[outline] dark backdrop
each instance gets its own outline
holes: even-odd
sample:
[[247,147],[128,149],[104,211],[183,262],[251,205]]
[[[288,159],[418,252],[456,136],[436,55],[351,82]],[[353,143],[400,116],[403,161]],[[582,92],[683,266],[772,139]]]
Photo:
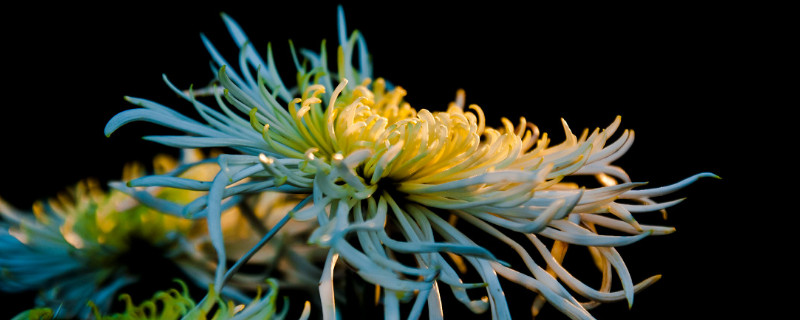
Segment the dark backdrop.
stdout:
[[[408,101],[418,109],[442,110],[460,87],[466,90],[467,102],[480,105],[494,126],[503,115],[515,122],[522,115],[560,142],[563,137],[560,118],[565,118],[575,132],[609,125],[617,114],[622,116],[622,127],[636,130],[634,147],[619,162],[635,181],[649,181],[653,187],[668,184],[698,172],[712,171],[724,180],[705,179],[674,196],[689,198],[671,210],[667,223],[679,230],[670,236],[647,238],[621,250],[635,281],[660,273],[663,279],[637,296],[632,311],[623,302],[602,306],[592,312],[598,319],[670,319],[686,316],[697,318],[772,307],[751,300],[762,295],[748,285],[760,282],[745,276],[758,264],[744,247],[750,240],[747,232],[760,222],[741,193],[745,178],[751,178],[758,147],[748,141],[774,105],[765,101],[761,88],[764,47],[770,43],[755,29],[762,24],[760,11],[722,6],[567,6],[561,7],[497,5],[491,6],[412,4],[375,5],[344,2],[348,27],[362,30],[374,59],[374,73],[406,88]],[[104,181],[119,178],[123,164],[134,160],[148,163],[156,153],[176,151],[139,139],[144,135],[165,131],[155,126],[137,123],[123,127],[108,139],[103,134],[103,126],[114,114],[131,107],[122,98],[126,95],[149,98],[191,114],[191,107],[174,96],[160,79],[163,72],[179,87],[202,86],[212,79],[208,56],[198,36],[202,31],[229,57],[236,54],[218,12],[225,11],[240,22],[258,50],[265,54],[267,41],[271,41],[285,80],[293,80],[287,39],[292,38],[297,46],[318,49],[320,39],[327,38],[331,55],[336,41],[336,5],[299,3],[257,6],[190,4],[179,7],[127,4],[111,7],[32,7],[6,12],[19,19],[4,23],[5,68],[2,137],[2,197],[19,208],[28,208],[34,200],[48,197],[84,178],[94,177]],[[524,319],[530,296],[508,284],[505,292]],[[2,299],[3,315],[9,315],[27,304],[12,304]],[[446,308],[445,315],[463,314],[461,305]],[[551,308],[546,308],[546,320],[562,317]]]

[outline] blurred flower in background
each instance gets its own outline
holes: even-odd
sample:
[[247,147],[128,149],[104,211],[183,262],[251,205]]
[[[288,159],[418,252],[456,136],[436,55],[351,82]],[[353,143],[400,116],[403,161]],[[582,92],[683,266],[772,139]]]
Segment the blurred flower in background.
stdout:
[[[198,305],[191,296],[186,284],[179,280],[176,280],[183,290],[172,289],[156,292],[153,297],[136,305],[128,294],[121,294],[119,299],[125,302],[125,307],[124,311],[105,316],[92,301],[88,302],[93,318],[99,320],[145,320],[149,319],[156,320],[201,319],[234,320],[277,320],[284,319],[289,304],[284,304],[283,309],[278,313],[276,302],[278,287],[277,281],[268,278],[269,292],[262,297],[262,292],[259,288],[253,301],[246,305],[242,304],[237,304],[230,300],[226,301],[220,298],[218,293],[211,287],[208,294],[209,298]],[[24,311],[11,320],[27,320],[31,319],[46,320],[61,316],[59,309],[54,310],[46,307]],[[310,314],[309,304],[307,301],[300,319],[307,319]]]
[[[0,199],[0,271],[0,290],[8,292],[39,291],[37,305],[49,307],[57,316],[87,318],[91,311],[86,302],[91,301],[99,311],[108,312],[121,289],[131,285],[158,279],[160,273],[176,268],[200,287],[207,287],[216,258],[209,250],[205,221],[167,215],[140,203],[126,193],[132,194],[141,199],[161,199],[184,205],[196,200],[201,192],[169,188],[132,189],[123,183],[112,183],[116,188],[106,192],[92,179],[81,182],[52,199],[35,203],[32,212],[19,211]],[[168,156],[158,156],[153,163],[156,173],[173,173],[181,177],[201,180],[210,178],[216,171],[216,164],[198,165],[187,168]],[[254,233],[237,209],[233,206],[226,217],[225,227],[234,238],[231,252],[238,252],[236,248],[249,243],[249,239]],[[270,244],[255,261],[270,265],[280,260],[279,256],[298,258],[303,249],[294,248],[290,250],[278,248],[280,244],[292,242],[292,234],[286,232],[279,240]],[[255,291],[268,277],[269,272],[249,275],[250,282],[235,281],[224,293],[242,302],[252,300],[245,292]],[[280,201],[274,196],[271,205],[262,208],[252,224],[269,223],[271,209],[280,210]],[[123,169],[123,181],[128,181],[144,175],[143,165],[131,164]],[[184,150],[182,161],[202,161],[198,150]],[[290,275],[307,269],[287,269],[285,262],[277,265]],[[286,277],[288,285],[298,286],[294,280],[301,277]],[[246,288],[235,289],[237,283],[247,283]],[[153,286],[165,286],[161,282]]]
[[[86,180],[51,199],[34,203],[33,212],[23,212],[10,207],[4,201],[0,207],[3,219],[0,231],[0,265],[4,276],[0,280],[0,290],[12,292],[35,290],[40,291],[38,304],[50,307],[63,317],[88,316],[87,301],[92,300],[101,310],[108,310],[119,289],[140,280],[146,274],[137,274],[136,266],[143,264],[127,258],[134,249],[139,253],[143,251],[152,258],[161,255],[168,256],[178,263],[189,263],[196,254],[190,239],[204,235],[204,226],[188,220],[167,216],[141,205],[120,191],[105,192],[94,180]],[[181,202],[189,202],[194,194],[181,190],[158,190],[155,195]],[[123,180],[143,175],[142,166],[133,164],[124,169]],[[159,158],[155,160],[156,168],[169,169],[175,165],[175,160]]]

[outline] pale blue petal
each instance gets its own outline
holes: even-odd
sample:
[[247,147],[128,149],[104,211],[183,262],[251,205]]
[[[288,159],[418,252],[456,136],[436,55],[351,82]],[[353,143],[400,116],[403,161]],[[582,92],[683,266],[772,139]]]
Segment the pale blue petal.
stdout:
[[131,122],[138,121],[142,121],[154,123],[166,127],[197,135],[212,137],[226,136],[221,132],[217,131],[201,124],[193,121],[192,122],[180,119],[165,117],[163,113],[147,109],[130,109],[117,114],[108,122],[104,130],[105,135],[109,136],[120,127]]
[[[582,228],[576,225],[568,231],[562,231],[547,227],[538,234],[552,239],[574,244],[585,246],[608,247],[624,246],[638,241],[650,235],[650,230],[637,235],[627,236],[617,236],[599,235],[591,233],[575,233],[573,229]],[[562,228],[569,224],[575,224],[561,220],[556,220],[551,223],[557,227]]]
[[157,186],[174,188],[197,191],[205,191],[210,190],[211,182],[207,181],[200,181],[178,177],[162,176],[147,176],[135,179],[127,184],[132,187],[146,187]]
[[179,204],[166,200],[158,198],[146,191],[138,190],[127,186],[123,183],[119,182],[110,182],[109,186],[122,192],[132,197],[140,203],[161,212],[175,216],[182,217],[183,206]]
[[142,139],[177,148],[197,148],[220,147],[230,147],[234,148],[239,147],[248,147],[258,149],[266,149],[270,147],[265,143],[261,143],[255,141],[237,138],[217,137],[175,136],[160,135],[158,136],[144,136]]
[[359,33],[358,36],[359,61],[360,67],[359,69],[361,81],[362,81],[366,78],[372,78],[372,63],[371,58],[368,52],[365,39],[361,33]]

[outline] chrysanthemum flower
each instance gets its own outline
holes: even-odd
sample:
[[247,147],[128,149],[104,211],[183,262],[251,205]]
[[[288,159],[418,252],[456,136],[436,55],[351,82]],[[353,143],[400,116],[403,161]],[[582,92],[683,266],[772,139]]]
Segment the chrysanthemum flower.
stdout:
[[[204,256],[201,249],[208,244],[205,221],[196,221],[165,215],[139,203],[129,196],[117,190],[106,192],[93,180],[86,180],[51,200],[35,203],[32,213],[18,211],[0,200],[0,286],[0,290],[11,292],[40,290],[39,303],[51,307],[62,317],[77,317],[86,318],[91,310],[85,304],[91,299],[103,312],[109,309],[117,290],[140,280],[143,275],[136,269],[144,263],[132,259],[153,258],[157,261],[168,259],[200,285],[206,286],[214,263]],[[198,196],[199,192],[166,188],[153,188],[148,190],[136,190],[139,198],[168,200],[183,205],[190,203]],[[153,161],[157,172],[167,172],[177,165],[176,161],[166,156],[159,156]],[[196,165],[182,173],[183,178],[204,179],[209,166]],[[143,166],[132,164],[124,169],[123,179],[129,180],[143,175]],[[240,300],[250,298],[234,294]],[[123,186],[116,187],[129,191]],[[188,151],[184,155],[194,154]]]
[[[630,149],[635,133],[627,129],[612,140],[620,125],[619,117],[603,130],[585,131],[577,137],[564,122],[565,141],[553,147],[547,134],[522,118],[517,125],[504,118],[502,128],[487,127],[481,107],[466,104],[463,91],[442,113],[415,109],[403,101],[405,91],[380,79],[372,81],[370,60],[363,37],[357,31],[348,37],[340,7],[337,73],[329,71],[324,41],[320,53],[302,50],[303,64],[292,46],[297,72],[297,87],[287,87],[276,70],[270,45],[264,62],[240,27],[227,15],[222,16],[240,52],[237,70],[222,57],[207,38],[202,39],[219,69],[217,80],[222,89],[212,88],[219,111],[198,100],[195,90],[181,91],[164,79],[173,90],[192,104],[205,122],[194,120],[158,103],[138,98],[127,99],[142,108],[124,111],[109,121],[105,131],[108,135],[131,121],[148,121],[181,131],[188,135],[144,137],[155,142],[179,148],[227,147],[240,153],[219,155],[220,170],[212,181],[198,181],[168,176],[151,176],[130,181],[132,187],[164,186],[209,192],[195,205],[178,208],[163,200],[152,204],[173,215],[207,217],[211,240],[219,257],[214,285],[221,288],[238,266],[226,267],[222,217],[222,206],[230,197],[267,190],[306,195],[262,240],[267,241],[287,220],[316,220],[318,226],[308,242],[329,249],[319,284],[324,319],[336,318],[332,271],[341,259],[363,278],[383,290],[382,297],[386,319],[399,319],[401,301],[414,301],[408,318],[418,318],[427,304],[430,319],[442,318],[441,290],[448,287],[457,300],[476,313],[490,311],[494,319],[509,319],[509,307],[498,277],[505,278],[541,295],[533,309],[538,310],[544,300],[572,318],[591,319],[588,309],[602,302],[625,300],[631,305],[634,293],[658,280],[658,275],[635,284],[615,247],[630,244],[650,235],[669,234],[673,228],[638,224],[632,213],[662,210],[681,201],[656,202],[651,198],[671,193],[711,173],[702,173],[665,187],[638,190],[644,183],[633,183],[623,169],[610,164]],[[588,247],[604,278],[600,289],[592,288],[570,274],[560,263],[569,244]],[[480,244],[488,237],[502,241],[517,254],[523,265],[511,265]],[[567,181],[569,177],[577,175],[595,176],[599,182],[596,188]],[[470,269],[482,280],[469,284],[461,278]],[[621,279],[622,291],[610,291],[613,272]],[[483,234],[466,234],[459,225],[468,223]],[[601,235],[597,227],[619,231],[628,235]],[[538,265],[530,255],[541,255],[547,265]],[[532,242],[525,247],[515,239],[517,234]],[[468,291],[482,291],[482,297],[474,300]],[[553,240],[549,248],[542,239]]]
[[[104,315],[91,300],[88,304],[92,310],[92,314],[96,320],[197,320],[210,318],[220,320],[275,320],[284,319],[289,306],[285,304],[282,310],[278,313],[276,301],[278,285],[276,280],[268,279],[270,290],[263,298],[260,285],[255,298],[248,305],[238,304],[231,300],[224,301],[215,290],[212,285],[209,289],[209,298],[199,305],[192,298],[185,283],[179,280],[175,280],[180,284],[182,290],[172,289],[155,293],[152,298],[135,305],[130,295],[122,293],[119,297],[125,304],[125,311],[111,315]],[[25,311],[16,316],[11,320],[20,320],[37,319],[42,320],[53,319],[57,312],[49,308],[38,308]],[[310,313],[309,303],[307,302],[300,319],[307,319]]]

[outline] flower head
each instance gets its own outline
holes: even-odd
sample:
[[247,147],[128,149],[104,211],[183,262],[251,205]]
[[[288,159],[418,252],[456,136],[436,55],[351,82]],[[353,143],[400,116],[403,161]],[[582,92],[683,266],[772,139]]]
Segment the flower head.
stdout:
[[[156,292],[153,297],[136,305],[129,294],[120,294],[119,299],[125,302],[125,311],[111,315],[103,315],[93,301],[88,302],[95,320],[177,320],[181,319],[192,320],[206,319],[210,318],[221,320],[273,320],[283,319],[288,311],[286,304],[281,312],[277,313],[276,301],[278,288],[277,281],[269,279],[270,290],[263,298],[260,286],[257,295],[248,305],[238,304],[231,300],[224,301],[211,285],[209,289],[209,298],[198,305],[191,297],[187,286],[183,281],[176,280],[183,290],[172,289]],[[25,311],[16,316],[13,320],[32,319],[53,319],[58,311],[54,311],[50,308],[38,308]],[[309,306],[308,301],[300,319],[307,319],[309,314]]]
[[[145,264],[163,260],[167,257],[191,276],[203,277],[204,264],[209,263],[195,250],[205,242],[206,227],[204,221],[196,221],[165,215],[141,204],[119,190],[104,191],[95,180],[90,179],[79,183],[74,187],[52,199],[34,204],[32,213],[19,211],[0,201],[0,271],[0,290],[11,292],[40,290],[40,303],[53,308],[62,317],[86,317],[91,310],[85,304],[90,299],[102,310],[108,310],[117,291],[141,279],[143,270],[138,270]],[[166,199],[182,204],[188,204],[198,196],[197,192],[170,188],[156,188],[140,192],[140,198]],[[166,172],[177,165],[176,161],[166,156],[159,156],[153,162],[158,173]],[[123,170],[123,179],[129,180],[143,175],[143,166],[132,163]],[[202,179],[206,168],[196,166],[184,173],[184,177]],[[136,259],[149,259],[144,264]]]
[[[188,135],[145,137],[155,142],[181,148],[227,147],[240,153],[217,156],[220,172],[210,181],[196,181],[166,176],[152,176],[130,181],[132,187],[167,186],[208,192],[198,206],[175,207],[165,200],[154,204],[175,215],[207,217],[210,238],[219,257],[227,256],[221,222],[223,205],[241,195],[266,191],[305,195],[263,239],[267,242],[288,220],[315,220],[318,225],[308,242],[328,249],[319,284],[324,319],[336,317],[332,272],[340,258],[365,280],[381,287],[386,318],[398,318],[400,301],[414,300],[409,317],[418,318],[427,304],[430,318],[442,318],[440,290],[447,287],[457,299],[474,312],[490,310],[494,318],[509,318],[509,307],[498,277],[502,277],[541,294],[534,307],[538,309],[545,300],[572,318],[592,318],[587,309],[601,302],[624,300],[633,303],[633,293],[659,279],[656,275],[635,285],[615,247],[630,244],[650,235],[670,233],[673,228],[638,224],[631,213],[662,210],[680,201],[656,202],[651,198],[671,193],[710,173],[701,173],[664,188],[638,189],[645,184],[632,182],[623,169],[610,164],[630,149],[635,133],[626,129],[614,139],[621,121],[618,117],[607,127],[575,136],[564,121],[565,141],[553,146],[548,136],[523,118],[516,125],[504,118],[502,128],[487,127],[481,107],[466,104],[463,92],[443,111],[416,110],[403,100],[406,91],[379,78],[373,81],[365,41],[357,30],[348,37],[340,7],[337,72],[329,71],[324,42],[320,53],[302,50],[303,65],[295,54],[298,86],[287,88],[275,69],[270,46],[264,62],[240,27],[227,15],[222,16],[240,52],[237,70],[222,57],[207,38],[202,38],[219,70],[216,80],[222,89],[212,88],[218,109],[205,105],[192,89],[183,92],[167,81],[168,85],[196,108],[204,122],[197,121],[155,102],[137,98],[127,99],[143,108],[121,112],[107,123],[107,136],[130,121],[149,121],[182,131]],[[572,276],[560,263],[568,245],[587,246],[603,276],[603,285],[596,290]],[[507,244],[524,264],[512,267],[481,243],[487,236]],[[228,268],[224,258],[218,258],[215,285],[222,288],[239,265]],[[596,176],[598,181],[596,188],[568,181],[576,175]],[[481,279],[476,284],[463,281],[465,270],[474,270]],[[610,292],[612,272],[620,278],[623,290]],[[485,233],[479,237],[463,232],[462,223]],[[597,226],[620,231],[629,235],[603,235]],[[520,234],[532,242],[525,247],[508,235]],[[532,251],[542,256],[547,265],[538,265],[531,257]],[[467,290],[484,292],[481,299],[472,299]],[[552,239],[550,248],[540,238]],[[580,302],[571,291],[590,302]]]

